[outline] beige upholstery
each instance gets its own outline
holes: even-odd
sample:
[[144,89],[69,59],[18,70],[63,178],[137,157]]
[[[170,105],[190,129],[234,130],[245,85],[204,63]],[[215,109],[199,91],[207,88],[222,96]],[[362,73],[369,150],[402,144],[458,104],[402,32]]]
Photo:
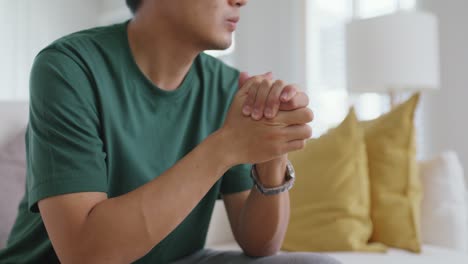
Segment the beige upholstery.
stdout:
[[18,204],[24,194],[25,186],[26,165],[25,160],[25,129],[27,125],[28,115],[28,104],[25,102],[0,102],[0,194],[0,249],[4,246],[9,232],[16,216]]

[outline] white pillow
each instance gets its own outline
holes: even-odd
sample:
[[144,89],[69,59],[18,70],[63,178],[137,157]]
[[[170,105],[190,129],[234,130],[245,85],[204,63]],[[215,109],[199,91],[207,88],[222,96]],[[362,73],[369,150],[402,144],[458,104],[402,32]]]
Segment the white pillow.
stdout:
[[441,154],[432,160],[420,162],[420,172],[423,185],[424,194],[422,204],[421,230],[423,243],[446,247],[462,251],[468,251],[468,217],[466,195],[466,191],[462,166],[455,152],[449,151]]

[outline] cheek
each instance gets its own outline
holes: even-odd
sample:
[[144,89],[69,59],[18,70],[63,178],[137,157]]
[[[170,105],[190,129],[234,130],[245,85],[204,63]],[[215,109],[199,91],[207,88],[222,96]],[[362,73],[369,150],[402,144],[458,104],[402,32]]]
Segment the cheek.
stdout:
[[220,34],[224,29],[223,20],[213,13],[204,13],[199,19],[199,26],[198,30],[207,34],[211,35],[216,34]]

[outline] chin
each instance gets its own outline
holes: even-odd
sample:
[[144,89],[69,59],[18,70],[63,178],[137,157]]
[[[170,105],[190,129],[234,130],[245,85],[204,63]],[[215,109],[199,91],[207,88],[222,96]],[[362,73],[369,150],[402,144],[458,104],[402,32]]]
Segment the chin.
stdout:
[[233,41],[232,38],[232,33],[228,33],[230,34],[225,34],[222,36],[218,34],[219,35],[210,38],[206,38],[205,44],[205,50],[223,50],[227,49],[231,46]]
[[213,44],[213,47],[210,49],[217,50],[224,50],[229,48],[232,44],[232,40],[230,37],[229,39],[225,39],[219,40],[215,42],[211,43]]

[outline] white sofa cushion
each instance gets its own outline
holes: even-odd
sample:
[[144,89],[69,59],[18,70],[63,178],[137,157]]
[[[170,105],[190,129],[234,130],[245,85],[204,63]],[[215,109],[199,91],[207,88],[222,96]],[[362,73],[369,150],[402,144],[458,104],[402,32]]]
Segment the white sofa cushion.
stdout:
[[17,214],[19,201],[24,194],[26,171],[26,153],[24,141],[24,136],[28,120],[28,102],[0,102],[0,184],[0,249],[4,246],[9,233]]
[[372,253],[346,252],[328,253],[326,254],[340,261],[344,264],[363,264],[367,263],[390,264],[439,264],[443,263],[458,264],[464,264],[468,263],[468,254],[453,250],[434,246],[423,245],[421,254],[416,254],[403,250],[390,248],[387,253]]
[[[330,256],[340,261],[344,264],[425,264],[439,264],[443,263],[452,264],[464,264],[468,263],[468,254],[454,250],[442,248],[437,246],[423,245],[421,254],[412,253],[404,250],[390,248],[386,253],[347,252],[323,252],[323,254]],[[224,251],[241,250],[239,246],[234,242],[221,244],[211,247],[212,249]]]
[[420,167],[421,179],[423,184],[424,196],[422,203],[422,215],[421,219],[422,239],[424,243],[462,251],[468,251],[468,217],[466,199],[466,190],[465,186],[462,166],[455,152],[451,151],[447,151],[440,154],[432,160],[425,161],[420,163]]
[[26,165],[25,158],[24,130],[11,137],[11,141],[6,144],[0,146],[0,180],[1,178],[0,190],[0,248],[4,247],[9,233],[17,214],[19,201],[24,194],[25,186]]
[[0,248],[4,247],[6,240],[17,214],[17,210],[20,200],[24,194],[25,188],[26,163],[25,160],[25,129],[27,125],[28,113],[28,102],[0,102],[0,196]]
[[0,101],[0,123],[1,121],[0,130],[0,145],[5,145],[10,139],[21,131],[23,131],[27,125],[28,121],[29,111],[29,106],[28,102],[22,101]]

